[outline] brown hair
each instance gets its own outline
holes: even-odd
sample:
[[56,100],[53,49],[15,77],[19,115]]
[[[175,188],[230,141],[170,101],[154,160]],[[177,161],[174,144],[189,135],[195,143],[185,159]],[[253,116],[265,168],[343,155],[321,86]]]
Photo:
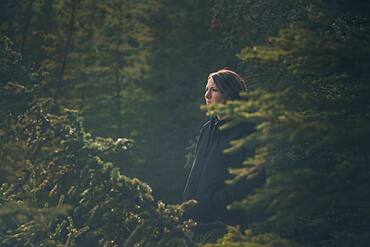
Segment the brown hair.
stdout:
[[217,87],[223,95],[224,96],[226,100],[241,100],[242,98],[240,95],[241,92],[246,91],[246,84],[242,77],[240,75],[233,71],[227,68],[224,68],[209,74],[209,77],[213,77],[212,78]]

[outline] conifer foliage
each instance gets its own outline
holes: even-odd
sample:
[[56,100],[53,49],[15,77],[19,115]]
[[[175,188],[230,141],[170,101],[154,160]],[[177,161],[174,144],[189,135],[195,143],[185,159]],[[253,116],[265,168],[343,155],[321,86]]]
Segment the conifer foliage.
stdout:
[[1,149],[1,163],[10,161],[5,157],[14,154],[8,154],[3,150],[13,150],[19,157],[18,162],[26,162],[15,182],[1,184],[0,195],[0,246],[187,246],[191,245],[184,233],[192,223],[180,224],[178,219],[187,203],[180,206],[168,206],[153,199],[151,188],[140,180],[122,175],[119,169],[108,160],[109,155],[116,152],[125,152],[132,144],[131,140],[123,138],[115,140],[107,138],[93,137],[83,129],[81,120],[76,111],[60,108],[45,96],[44,89],[36,73],[28,74],[20,64],[20,56],[11,49],[12,43],[5,37],[1,41]]
[[[257,75],[252,83],[256,83],[258,89],[246,95],[246,102],[232,102],[218,110],[238,122],[255,122],[257,127],[257,133],[233,142],[234,146],[229,151],[245,146],[257,148],[255,156],[247,160],[245,168],[232,171],[237,175],[236,179],[248,176],[255,166],[264,166],[268,174],[267,186],[234,206],[245,209],[250,216],[263,215],[264,219],[254,223],[253,228],[255,232],[270,232],[304,244],[316,246],[368,246],[370,242],[370,196],[369,192],[370,184],[369,154],[370,140],[369,115],[370,96],[369,75],[370,69],[369,36],[370,30],[369,3],[365,1],[300,1],[302,5],[299,11],[302,15],[299,20],[290,23],[265,44],[249,46],[240,52],[239,57],[244,62],[253,62],[261,71],[273,64],[283,65],[284,81],[277,75],[272,77],[267,81],[258,81]],[[233,242],[228,237],[219,242],[227,246]],[[249,246],[246,240],[242,246]]]
[[[167,205],[154,199],[150,186],[138,179],[124,176],[130,174],[141,177],[151,184],[159,196],[175,199],[180,196],[183,153],[187,138],[195,134],[203,118],[197,106],[202,102],[202,90],[207,73],[226,66],[238,70],[247,81],[251,90],[245,94],[245,101],[234,101],[210,109],[209,113],[223,115],[230,119],[228,127],[245,122],[256,124],[256,132],[234,142],[226,152],[245,147],[256,150],[254,156],[245,161],[245,167],[232,170],[235,180],[249,178],[257,168],[264,167],[267,174],[266,186],[231,206],[245,211],[250,220],[250,228],[243,232],[230,226],[226,235],[214,243],[198,242],[208,247],[228,246],[248,247],[277,246],[370,246],[370,152],[370,49],[370,3],[365,0],[283,0],[279,1],[261,0],[106,1],[86,0],[4,0],[2,4],[0,32],[11,39],[1,37],[0,46],[0,246],[192,246],[188,232],[194,222],[179,222],[182,213],[192,202],[179,205]],[[137,148],[131,149],[135,142],[120,135],[135,138]]]

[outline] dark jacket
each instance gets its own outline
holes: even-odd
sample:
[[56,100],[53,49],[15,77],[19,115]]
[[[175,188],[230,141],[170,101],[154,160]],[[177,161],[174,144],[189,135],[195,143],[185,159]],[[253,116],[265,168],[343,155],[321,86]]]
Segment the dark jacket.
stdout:
[[255,178],[251,180],[242,179],[240,182],[232,185],[226,185],[225,180],[232,178],[228,171],[229,168],[242,167],[244,159],[253,154],[253,150],[249,150],[245,148],[239,151],[228,154],[223,153],[224,149],[230,147],[230,141],[238,139],[247,135],[255,131],[253,124],[243,124],[224,130],[218,129],[224,122],[214,117],[202,126],[199,139],[197,144],[195,156],[187,181],[183,194],[183,201],[193,199],[197,200],[198,204],[185,213],[183,217],[185,219],[191,218],[200,223],[207,223],[219,221],[232,225],[246,225],[248,220],[244,217],[244,213],[226,209],[226,206],[233,202],[241,199],[253,192],[255,188],[265,183],[265,174],[264,170],[260,170]]

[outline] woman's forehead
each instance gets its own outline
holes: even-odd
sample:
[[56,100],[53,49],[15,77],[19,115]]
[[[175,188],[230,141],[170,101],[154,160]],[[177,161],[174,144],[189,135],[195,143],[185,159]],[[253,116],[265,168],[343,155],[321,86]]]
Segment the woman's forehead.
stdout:
[[215,86],[214,80],[213,80],[212,76],[209,76],[207,80],[207,85]]

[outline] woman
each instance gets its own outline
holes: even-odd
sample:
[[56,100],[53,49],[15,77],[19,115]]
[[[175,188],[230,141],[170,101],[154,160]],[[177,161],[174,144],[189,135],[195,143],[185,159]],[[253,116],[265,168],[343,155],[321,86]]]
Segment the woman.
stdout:
[[[225,180],[232,178],[228,171],[228,168],[241,167],[245,159],[253,153],[253,150],[244,149],[230,154],[226,154],[222,151],[230,146],[230,141],[238,139],[247,135],[254,131],[254,126],[251,124],[243,124],[224,130],[218,128],[227,121],[218,117],[214,117],[202,126],[196,149],[195,157],[191,168],[183,194],[184,201],[194,199],[199,203],[184,214],[183,219],[191,218],[200,223],[208,223],[220,221],[226,224],[235,225],[247,226],[247,220],[243,212],[238,212],[226,209],[227,205],[233,202],[241,199],[253,192],[255,188],[264,184],[265,180],[265,174],[263,170],[256,171],[256,176],[252,179],[248,180],[244,179],[236,184],[230,185],[225,185]],[[228,69],[222,69],[213,73],[208,76],[204,97],[207,105],[214,104],[224,104],[230,100],[242,100],[240,93],[246,90],[246,86],[244,80],[236,73]]]

